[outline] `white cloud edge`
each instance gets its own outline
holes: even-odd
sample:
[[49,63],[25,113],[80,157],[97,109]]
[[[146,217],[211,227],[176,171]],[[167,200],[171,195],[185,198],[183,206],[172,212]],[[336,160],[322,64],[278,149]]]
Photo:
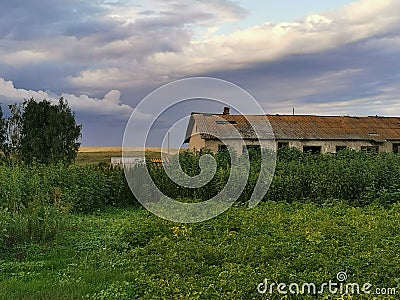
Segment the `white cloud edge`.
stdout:
[[118,90],[111,90],[105,95],[103,99],[93,98],[86,95],[76,95],[68,93],[63,93],[59,95],[56,95],[50,92],[39,90],[38,91],[16,88],[13,82],[0,77],[0,101],[3,104],[7,104],[20,103],[27,99],[33,98],[38,101],[45,99],[55,102],[62,97],[67,100],[72,110],[78,113],[89,113],[97,115],[112,115],[119,116],[124,119],[127,119],[133,111],[132,107],[126,104],[121,103],[120,98],[122,93]]

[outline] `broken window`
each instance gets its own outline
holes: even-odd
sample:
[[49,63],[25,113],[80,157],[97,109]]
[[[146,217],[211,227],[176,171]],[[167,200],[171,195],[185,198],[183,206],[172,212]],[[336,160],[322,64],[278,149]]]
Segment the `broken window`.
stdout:
[[400,143],[393,143],[393,153],[397,153],[396,154],[400,153]]
[[346,146],[338,145],[340,146],[336,146],[336,152],[338,152],[347,148]]
[[278,149],[284,148],[285,147],[289,147],[289,142],[278,142]]
[[221,144],[219,145],[218,146],[218,152],[227,151],[228,149],[227,145]]
[[374,153],[372,152],[378,153],[379,151],[379,146],[361,146],[361,150],[366,152],[369,153]]
[[260,145],[243,145],[243,154],[248,153],[249,157],[251,160],[254,159],[259,158],[259,157],[261,154],[261,149]]
[[321,146],[303,146],[303,152],[308,152],[313,154],[317,154],[321,153]]

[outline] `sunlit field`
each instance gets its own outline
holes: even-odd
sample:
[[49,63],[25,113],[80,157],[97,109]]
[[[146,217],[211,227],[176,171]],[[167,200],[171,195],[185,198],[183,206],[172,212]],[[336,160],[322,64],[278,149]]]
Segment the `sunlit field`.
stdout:
[[[110,162],[111,157],[122,157],[122,147],[106,147],[84,146],[79,149],[76,159],[76,164],[81,165],[89,164],[108,163]],[[129,156],[142,156],[145,152],[147,157],[152,158],[159,158],[161,155],[162,148],[146,148],[145,150],[142,148],[129,148]],[[170,149],[170,153],[174,154],[178,152],[178,149]],[[162,150],[166,153],[166,149]]]

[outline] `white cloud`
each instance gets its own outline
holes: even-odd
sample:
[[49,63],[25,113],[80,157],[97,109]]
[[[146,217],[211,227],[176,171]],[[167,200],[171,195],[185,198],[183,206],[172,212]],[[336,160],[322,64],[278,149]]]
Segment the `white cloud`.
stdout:
[[77,113],[90,113],[93,115],[114,115],[124,119],[128,119],[133,110],[129,105],[123,104],[120,101],[121,92],[117,90],[113,90],[107,93],[103,99],[93,98],[86,95],[81,95],[77,96],[69,93],[63,93],[59,96],[49,92],[20,89],[15,87],[12,81],[7,81],[0,77],[0,101],[5,104],[20,103],[26,99],[33,98],[37,100],[41,100],[46,99],[52,101],[56,101],[61,97],[67,100],[71,108]]
[[341,9],[338,10],[334,13],[337,18],[341,18],[347,22],[354,24],[364,24],[369,21],[377,20],[379,19],[383,23],[385,19],[390,23],[393,19],[397,19],[400,4],[398,0],[359,0],[346,5]]
[[6,52],[0,51],[1,57],[2,55],[3,60],[7,62],[7,64],[15,66],[22,66],[33,62],[40,63],[38,62],[43,62],[49,59],[52,55],[50,52],[41,50],[37,49],[39,50],[23,50],[12,52]]
[[15,88],[15,87],[12,81],[6,81],[2,78],[0,76],[0,98],[1,96],[4,100],[8,100],[10,101],[6,103],[19,102],[23,102],[24,99],[28,99],[32,97],[41,99],[48,98],[49,98],[48,94],[46,92],[42,91],[37,91],[21,89]]
[[121,95],[121,92],[118,90],[113,90],[111,91],[105,95],[104,100],[110,101],[114,103],[119,104]]
[[330,25],[334,22],[332,20],[326,17],[321,15],[313,14],[306,17],[304,24],[307,29],[317,31],[332,29]]
[[315,53],[325,50],[335,48],[382,33],[398,25],[400,21],[400,1],[390,0],[363,0],[352,4],[334,12],[327,12],[326,15],[314,14],[307,17],[303,20],[291,23],[287,22],[279,24],[266,23],[262,25],[236,31],[228,35],[219,35],[203,41],[193,41],[188,45],[184,47],[182,52],[155,53],[150,57],[151,66],[157,66],[160,73],[165,72],[175,72],[187,74],[192,74],[223,69],[234,69],[255,63],[274,60],[288,55],[310,53]]
[[[279,24],[267,23],[235,31],[229,34],[217,34],[220,24],[245,17],[248,13],[235,2],[227,0],[197,1],[162,1],[154,0],[147,3],[153,10],[146,12],[143,7],[132,5],[132,0],[123,6],[121,2],[111,2],[101,1],[102,13],[82,17],[76,24],[67,23],[64,34],[47,36],[27,41],[6,39],[0,53],[0,62],[13,68],[36,67],[42,65],[67,66],[68,70],[63,75],[70,88],[80,88],[85,91],[104,89],[121,89],[162,82],[193,75],[225,70],[235,70],[257,64],[277,60],[291,55],[316,53],[372,37],[389,31],[400,23],[400,0],[363,0],[355,2],[335,11],[315,13],[295,22],[283,22]],[[46,25],[47,30],[53,28]]]

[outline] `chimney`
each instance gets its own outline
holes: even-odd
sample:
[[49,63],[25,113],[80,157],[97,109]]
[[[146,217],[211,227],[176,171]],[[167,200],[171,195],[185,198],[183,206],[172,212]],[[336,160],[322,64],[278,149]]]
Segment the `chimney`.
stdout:
[[229,115],[230,113],[230,108],[228,107],[224,107],[223,114],[224,115]]

